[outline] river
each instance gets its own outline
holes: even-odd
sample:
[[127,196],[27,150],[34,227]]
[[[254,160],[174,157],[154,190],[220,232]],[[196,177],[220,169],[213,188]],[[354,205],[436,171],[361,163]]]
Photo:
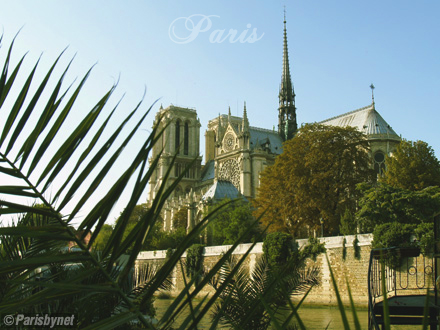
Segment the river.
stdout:
[[[339,330],[344,328],[343,325],[339,309],[332,307],[306,307],[302,306],[299,310],[299,314],[307,329],[314,330],[322,330],[327,328],[329,330]],[[155,303],[157,310],[158,317],[160,317],[165,311],[172,301],[168,299],[157,299]],[[357,313],[362,329],[368,329],[368,311],[365,309],[358,309]],[[209,315],[206,316],[199,325],[198,330],[207,329],[211,326],[211,319]],[[352,314],[350,310],[345,310],[350,324],[350,328],[354,329],[354,324]],[[179,318],[175,321],[179,324]]]

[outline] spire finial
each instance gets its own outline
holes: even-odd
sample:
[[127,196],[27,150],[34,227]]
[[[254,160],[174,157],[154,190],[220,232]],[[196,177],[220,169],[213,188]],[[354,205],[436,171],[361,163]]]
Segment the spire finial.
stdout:
[[286,24],[286,7],[284,4],[284,24]]
[[231,119],[231,110],[229,105],[228,110],[228,123],[230,123]]
[[375,87],[372,82],[370,86],[372,93],[372,103],[374,109],[375,106],[374,95],[374,91]]
[[242,121],[242,131],[247,134],[249,131],[249,123],[247,115],[246,102],[245,100],[244,102],[243,118]]

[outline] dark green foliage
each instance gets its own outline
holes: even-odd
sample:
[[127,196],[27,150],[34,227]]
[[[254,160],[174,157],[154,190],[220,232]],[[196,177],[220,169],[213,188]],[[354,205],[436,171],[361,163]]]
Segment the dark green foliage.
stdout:
[[359,260],[361,257],[361,253],[360,255],[361,250],[359,245],[359,241],[357,235],[356,235],[353,241],[354,257],[354,258]]
[[431,223],[422,223],[417,226],[414,231],[417,241],[417,243],[419,246],[423,255],[428,256],[432,255],[434,251],[434,246],[435,242],[434,237],[434,223],[430,222]]
[[94,246],[97,250],[103,250],[105,247],[113,231],[113,226],[106,224],[104,224],[101,229],[95,241]]
[[308,240],[308,244],[303,247],[302,252],[305,256],[311,258],[312,258],[315,262],[318,255],[326,252],[325,244],[324,243],[320,243],[319,239],[317,238],[310,237]]
[[[159,230],[154,237],[152,237],[150,245],[145,249],[150,250],[165,250],[170,248],[173,249],[177,248],[181,242],[183,242],[187,235],[186,228],[178,228],[170,231]],[[194,243],[198,240],[196,238],[190,242]]]
[[[378,224],[373,232],[373,237],[372,248],[380,248],[403,247],[409,247],[414,245],[411,241],[411,237],[414,233],[416,225],[412,224],[404,224],[397,222],[392,222],[379,225]],[[393,268],[400,266],[400,259],[396,253],[393,253],[389,256],[390,264]]]
[[[240,237],[252,227],[252,230],[243,238],[243,243],[249,243],[254,241],[254,240],[261,232],[259,226],[251,226],[255,219],[253,216],[250,203],[242,199],[236,200],[232,202],[226,198],[218,205],[226,205],[214,218],[209,227],[210,245],[225,245],[232,244]],[[208,211],[214,207],[215,206],[210,206]]]
[[187,226],[188,216],[188,208],[186,207],[182,207],[184,208],[179,209],[177,213],[174,215],[172,220],[173,224],[173,229],[180,229],[182,228],[186,230]]
[[343,240],[342,251],[342,258],[345,262],[347,253],[346,243],[346,239],[345,236]]
[[431,186],[440,186],[440,163],[436,157],[433,149],[424,141],[415,141],[402,140],[398,146],[392,157],[386,157],[386,171],[380,180],[394,187],[414,191],[421,190]]
[[411,191],[393,187],[386,184],[380,184],[374,185],[362,184],[357,187],[363,193],[363,197],[359,201],[359,209],[356,215],[360,226],[361,232],[372,232],[376,225],[397,221],[403,224],[417,224],[423,222],[431,222],[434,214],[440,210],[440,187],[429,187],[419,191]]
[[356,234],[357,228],[357,223],[351,211],[347,208],[341,218],[340,227],[339,225],[339,230],[342,235],[349,235]]
[[[265,255],[258,259],[251,275],[248,269],[241,264],[236,273],[232,275],[232,271],[236,266],[236,260],[230,258],[221,269],[218,281],[213,285],[219,295],[219,299],[216,303],[212,317],[214,322],[220,322],[221,326],[226,326],[231,329],[267,330],[270,324],[278,323],[278,329],[297,329],[291,325],[292,312],[295,308],[291,301],[291,296],[306,293],[313,287],[319,284],[318,276],[319,272],[317,268],[305,268],[305,256],[296,250],[286,262],[275,267],[271,267]],[[227,285],[221,290],[222,285]]]
[[186,273],[191,279],[195,279],[195,283],[198,283],[203,272],[203,259],[204,245],[200,244],[192,244],[187,250],[185,265],[185,269]]
[[268,264],[272,267],[276,267],[281,265],[285,263],[292,255],[298,248],[295,244],[292,236],[286,233],[280,232],[276,232],[270,233],[264,238],[263,244],[263,248],[264,256],[268,259]]

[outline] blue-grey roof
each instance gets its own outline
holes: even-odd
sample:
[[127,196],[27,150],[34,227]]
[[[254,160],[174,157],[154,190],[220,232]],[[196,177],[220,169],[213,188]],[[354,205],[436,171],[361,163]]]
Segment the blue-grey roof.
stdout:
[[202,182],[205,181],[212,179],[214,179],[215,169],[215,165],[214,160],[209,160],[205,165],[202,170],[201,176],[201,180]]
[[227,181],[217,181],[211,186],[207,192],[203,195],[202,200],[207,201],[211,200],[215,201],[216,200],[220,200],[226,198],[231,199],[235,199],[239,197],[240,195],[238,190],[237,189],[231,182]]
[[338,116],[320,122],[320,124],[343,127],[350,126],[356,128],[367,135],[371,138],[376,138],[385,137],[395,139],[401,139],[398,135],[376,110],[373,104]]
[[259,147],[264,149],[266,143],[268,143],[268,148],[269,146],[271,152],[275,154],[282,154],[282,146],[283,140],[276,131],[253,127],[249,127],[250,135],[250,145],[251,149],[255,149],[255,148]]

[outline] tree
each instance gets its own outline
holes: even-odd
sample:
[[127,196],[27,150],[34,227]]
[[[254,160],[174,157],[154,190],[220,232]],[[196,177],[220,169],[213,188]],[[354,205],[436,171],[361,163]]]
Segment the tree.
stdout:
[[358,189],[362,196],[359,200],[358,209],[355,216],[360,228],[361,232],[372,232],[377,225],[392,222],[398,222],[402,224],[416,224],[428,222],[432,222],[433,217],[440,208],[440,187],[435,186],[429,187],[419,191],[411,191],[381,183],[373,185],[365,184],[359,184]]
[[385,161],[386,169],[381,181],[386,183],[394,187],[410,190],[421,190],[430,186],[440,186],[440,163],[436,157],[433,150],[426,142],[420,141],[414,141],[402,140],[397,149],[390,157],[387,156]]
[[349,209],[346,209],[342,217],[341,216],[341,221],[339,229],[341,234],[344,235],[349,235],[356,234],[357,228],[357,224],[355,219],[353,215],[350,211]]
[[[250,203],[244,200],[237,200],[231,203],[230,199],[226,199],[221,202],[221,204],[228,204],[223,208],[214,216],[213,220],[208,229],[210,233],[212,245],[223,245],[232,244],[245,233],[248,232],[244,238],[242,243],[248,243],[253,241],[260,233],[260,228],[253,225],[256,219],[253,217]],[[209,206],[208,212],[214,208]],[[215,205],[214,207],[218,207],[220,205]]]
[[173,217],[172,221],[173,223],[173,229],[182,228],[186,230],[188,221],[188,209],[187,207],[183,207],[179,209]]
[[261,177],[259,192],[255,202],[257,209],[256,216],[267,210],[261,221],[265,224],[271,223],[270,231],[286,231],[298,237],[302,228],[306,227],[317,231],[320,227],[320,219],[323,219],[325,233],[333,234],[338,232],[340,219],[346,209],[354,213],[357,196],[356,185],[361,182],[373,180],[374,174],[371,165],[368,142],[364,134],[351,127],[342,128],[315,124],[309,124],[302,127],[294,138],[284,143],[282,154],[276,158],[274,165],[268,167],[262,172]]
[[95,240],[94,247],[98,250],[103,250],[106,245],[113,231],[113,226],[108,224],[104,224],[101,229]]

